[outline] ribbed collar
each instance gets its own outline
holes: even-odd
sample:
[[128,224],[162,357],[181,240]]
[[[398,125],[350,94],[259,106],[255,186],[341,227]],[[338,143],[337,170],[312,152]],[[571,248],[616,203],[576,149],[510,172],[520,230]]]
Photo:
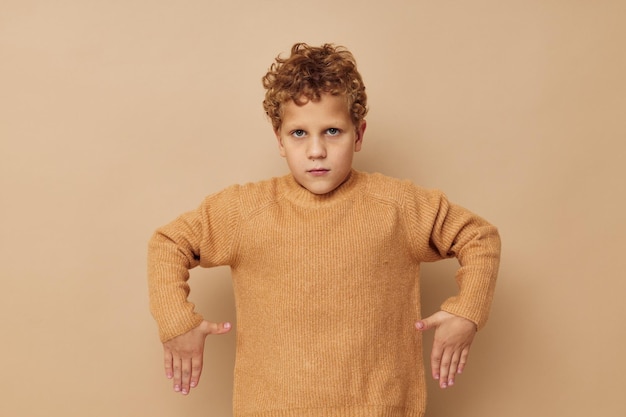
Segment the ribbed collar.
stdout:
[[283,195],[286,200],[290,201],[299,206],[305,207],[316,208],[327,207],[343,201],[354,199],[358,195],[357,191],[363,187],[363,174],[353,169],[349,173],[347,180],[334,190],[328,193],[320,195],[311,192],[299,184],[291,174],[285,176],[281,178],[281,186],[284,191]]

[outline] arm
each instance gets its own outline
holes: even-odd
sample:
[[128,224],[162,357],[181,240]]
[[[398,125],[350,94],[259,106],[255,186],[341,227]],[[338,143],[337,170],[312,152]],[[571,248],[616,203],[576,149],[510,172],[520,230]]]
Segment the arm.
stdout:
[[234,200],[231,193],[223,192],[206,199],[197,210],[184,214],[169,224],[158,229],[150,240],[148,254],[148,279],[151,311],[157,323],[164,352],[164,364],[166,377],[173,380],[174,390],[186,394],[197,385],[201,374],[204,345],[206,336],[210,334],[224,334],[230,331],[231,327],[230,323],[212,323],[204,320],[201,315],[195,312],[195,306],[187,300],[190,290],[188,283],[189,270],[199,265],[206,267],[229,264],[232,244],[233,220],[238,211],[228,203]]
[[454,384],[456,375],[462,372],[467,362],[469,350],[477,330],[485,325],[492,301],[500,258],[500,238],[496,228],[478,216],[463,208],[450,203],[441,193],[431,192],[419,196],[415,208],[421,221],[414,224],[428,225],[429,230],[421,229],[421,236],[429,235],[428,244],[422,239],[420,250],[424,255],[423,260],[431,261],[456,256],[460,265],[456,275],[459,293],[444,302],[440,311],[416,323],[416,329],[420,331],[435,329],[433,348],[431,355],[432,378],[438,379],[441,389]]

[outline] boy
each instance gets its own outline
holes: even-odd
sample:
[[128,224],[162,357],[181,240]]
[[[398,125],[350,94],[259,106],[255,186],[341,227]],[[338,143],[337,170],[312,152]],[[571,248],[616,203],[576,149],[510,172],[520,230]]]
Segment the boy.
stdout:
[[[492,298],[499,260],[500,240],[496,229],[481,218],[447,201],[443,194],[378,174],[368,174],[352,170],[352,156],[362,148],[367,108],[365,89],[352,55],[345,49],[326,44],[318,48],[296,43],[287,59],[278,57],[262,81],[267,92],[263,105],[272,123],[281,156],[285,156],[291,175],[252,184],[236,185],[207,197],[198,209],[157,230],[149,243],[149,278],[151,310],[157,322],[164,347],[166,376],[174,381],[174,390],[185,394],[198,384],[206,335],[229,333],[232,324],[206,322],[188,301],[188,270],[196,266],[231,266],[238,323],[234,391],[234,416],[423,416],[426,401],[421,332],[434,327],[436,333],[431,359],[432,372],[442,388],[455,384],[455,376],[463,370],[475,332],[485,323]],[[461,264],[457,274],[460,293],[443,303],[441,311],[420,321],[419,263],[456,256]]]

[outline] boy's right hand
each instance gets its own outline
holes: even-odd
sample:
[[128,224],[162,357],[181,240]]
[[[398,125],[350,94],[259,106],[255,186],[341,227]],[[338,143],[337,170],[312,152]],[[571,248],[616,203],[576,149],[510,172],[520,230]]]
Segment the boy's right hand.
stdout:
[[202,370],[203,364],[204,343],[207,336],[213,334],[217,335],[228,333],[233,326],[229,323],[213,323],[205,320],[200,325],[193,329],[164,343],[164,361],[166,377],[173,380],[173,385],[174,391],[187,395],[191,388],[195,388],[198,384]]

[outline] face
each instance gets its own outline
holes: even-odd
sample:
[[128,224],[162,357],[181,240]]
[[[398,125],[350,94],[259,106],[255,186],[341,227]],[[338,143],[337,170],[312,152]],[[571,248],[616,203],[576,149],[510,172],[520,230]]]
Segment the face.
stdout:
[[353,155],[361,149],[366,124],[363,120],[359,126],[355,126],[351,118],[345,97],[323,94],[318,102],[309,100],[305,105],[298,105],[292,101],[283,104],[282,126],[276,132],[280,155],[286,158],[290,171],[299,184],[314,194],[325,194],[334,190],[346,180],[352,168]]

